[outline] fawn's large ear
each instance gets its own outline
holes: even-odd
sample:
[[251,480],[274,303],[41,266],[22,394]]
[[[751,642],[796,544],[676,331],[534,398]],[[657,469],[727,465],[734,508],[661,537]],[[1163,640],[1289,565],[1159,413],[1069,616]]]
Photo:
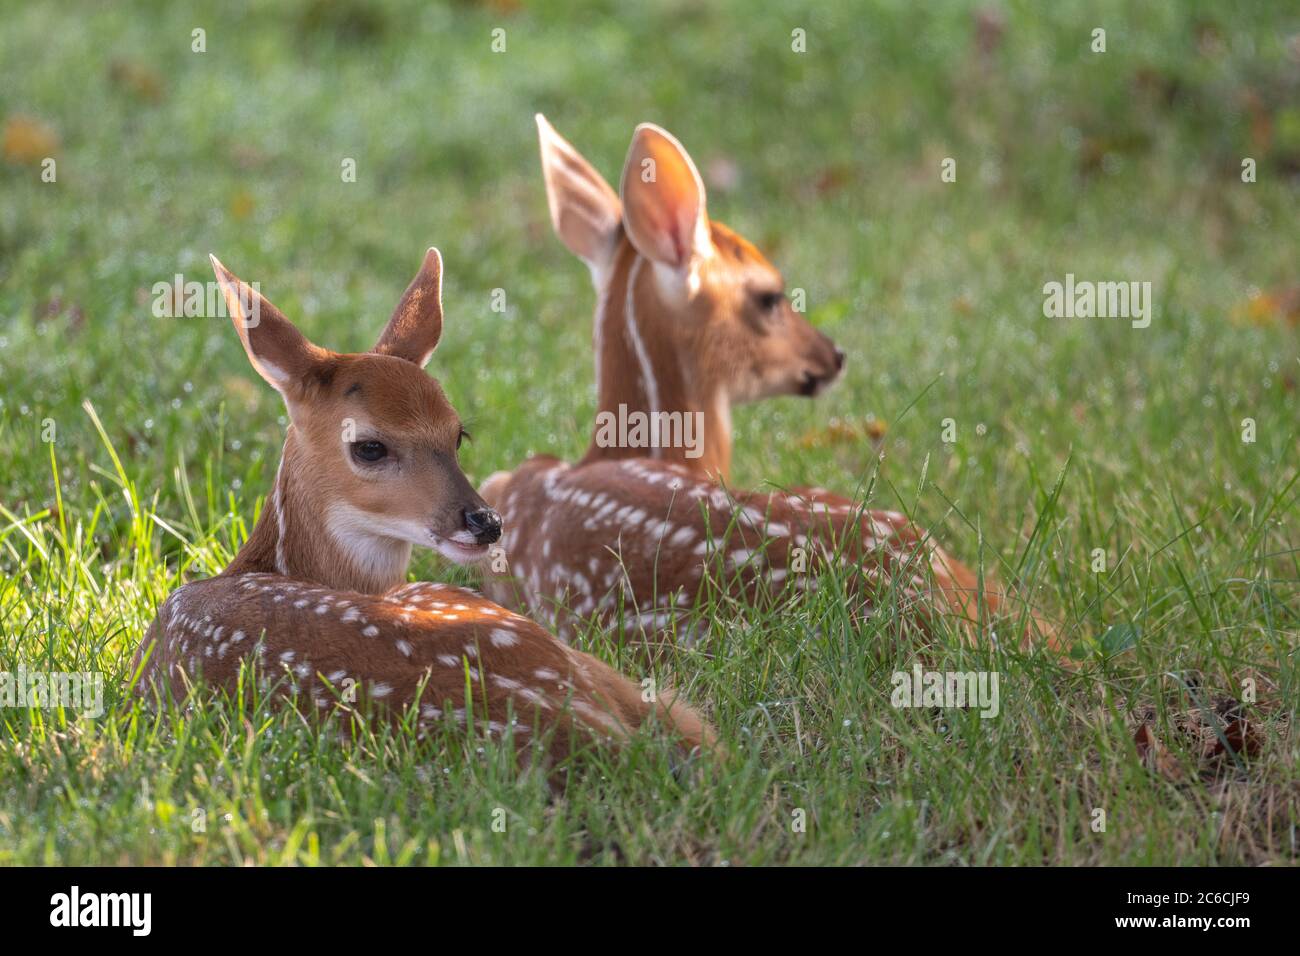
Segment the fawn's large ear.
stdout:
[[327,351],[313,344],[272,304],[257,291],[233,275],[211,254],[210,260],[227,306],[227,310],[253,367],[270,384],[283,394],[293,383],[302,381],[314,366],[330,355]]
[[406,290],[372,351],[405,359],[422,367],[427,364],[441,337],[443,318],[441,295],[442,259],[438,249],[430,247],[419,271]]
[[652,124],[641,124],[635,131],[622,175],[620,191],[624,208],[624,222],[629,238],[638,251],[653,261],[678,269],[685,269],[695,257],[708,254],[712,247],[705,205],[705,191],[700,175],[686,151],[671,134]]
[[541,113],[535,115],[538,131],[541,159],[551,220],[556,233],[571,251],[594,269],[604,266],[613,251],[622,214],[619,198],[585,158],[580,155],[569,142],[559,135]]

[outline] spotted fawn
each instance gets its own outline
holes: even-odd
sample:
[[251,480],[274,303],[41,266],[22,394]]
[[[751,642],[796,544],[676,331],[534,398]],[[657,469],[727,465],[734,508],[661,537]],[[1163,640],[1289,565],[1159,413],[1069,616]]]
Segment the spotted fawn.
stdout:
[[[650,636],[691,639],[701,622],[688,623],[689,612],[711,577],[741,600],[817,587],[819,568],[831,560],[846,572],[859,616],[870,615],[886,600],[926,627],[940,614],[954,619],[973,638],[981,621],[1017,613],[1003,588],[959,562],[899,512],[873,510],[819,487],[755,493],[727,488],[732,456],[731,406],[783,395],[816,396],[836,379],[844,365],[844,354],[791,306],[781,274],[751,243],[707,215],[703,182],[690,156],[672,135],[651,123],[636,127],[617,195],[579,153],[538,114],[541,159],[552,225],[563,243],[588,266],[597,294],[594,328],[598,425],[585,456],[574,465],[543,455],[487,479],[480,491],[505,517],[504,569],[489,576],[485,590],[496,600],[553,623],[563,637],[594,617],[606,629],[629,624]],[[1030,612],[1024,640],[1050,635],[1050,626]],[[685,437],[694,421],[697,442],[653,440]]]
[[356,707],[398,713],[414,705],[423,728],[438,722],[473,723],[496,735],[512,729],[517,746],[546,738],[550,758],[562,759],[579,741],[620,741],[653,716],[687,748],[712,747],[714,733],[690,707],[662,693],[647,703],[640,687],[597,659],[574,650],[537,624],[459,586],[405,580],[413,545],[433,548],[455,563],[481,559],[501,535],[502,521],[474,490],[457,462],[464,428],[438,383],[423,371],[442,335],[441,256],[431,248],[374,347],[365,354],[339,354],[314,345],[269,302],[212,259],[230,316],[254,369],[281,394],[291,421],[269,499],[248,539],[222,574],[177,588],[162,604],[135,657],[143,692],[151,686],[182,696],[193,680],[234,691],[246,660],[276,689],[323,713],[341,703],[341,688],[353,687]]

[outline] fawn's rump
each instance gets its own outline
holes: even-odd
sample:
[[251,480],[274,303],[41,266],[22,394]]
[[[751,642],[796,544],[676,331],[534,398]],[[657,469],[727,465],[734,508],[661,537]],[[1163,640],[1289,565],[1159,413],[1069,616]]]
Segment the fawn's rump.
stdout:
[[182,698],[196,681],[232,693],[238,688],[242,666],[245,682],[297,699],[304,708],[326,714],[341,706],[358,713],[382,712],[396,718],[408,707],[418,708],[417,724],[423,731],[444,722],[481,727],[493,735],[511,734],[521,747],[544,735],[551,757],[565,757],[579,741],[620,741],[655,715],[689,748],[712,746],[713,733],[692,709],[674,701],[643,702],[639,687],[599,660],[571,649],[536,624],[460,587],[435,583],[414,583],[379,596],[334,590],[268,573],[220,576],[180,587],[165,601],[136,653],[133,671],[145,660],[139,691],[153,686]]

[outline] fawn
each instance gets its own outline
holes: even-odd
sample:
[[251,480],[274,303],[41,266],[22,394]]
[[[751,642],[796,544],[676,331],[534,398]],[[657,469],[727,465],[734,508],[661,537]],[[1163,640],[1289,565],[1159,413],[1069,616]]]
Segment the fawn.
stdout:
[[690,707],[660,693],[657,703],[643,703],[641,688],[596,658],[573,650],[535,623],[460,587],[405,580],[413,544],[434,548],[455,563],[480,559],[501,535],[501,519],[476,493],[459,466],[457,451],[466,432],[438,383],[423,371],[442,335],[441,256],[432,248],[370,353],[339,354],[314,345],[269,302],[211,259],[231,317],[253,368],[283,396],[291,421],[270,497],[247,541],[221,575],[179,587],[165,600],[136,654],[133,671],[179,696],[200,675],[209,685],[234,690],[246,659],[280,680],[278,691],[308,698],[322,711],[336,705],[339,687],[351,685],[358,707],[395,712],[415,704],[422,729],[441,720],[479,723],[498,736],[512,726],[517,746],[550,733],[549,756],[562,759],[578,738],[620,738],[655,714],[689,747],[712,747],[713,732]]
[[[968,626],[1006,609],[1006,593],[950,556],[897,511],[871,511],[820,488],[765,493],[729,491],[732,404],[781,395],[815,396],[838,377],[844,354],[790,306],[781,275],[753,245],[706,214],[704,184],[690,156],[672,135],[649,123],[635,128],[617,195],[586,160],[539,114],[536,118],[550,216],[559,239],[589,267],[598,296],[594,327],[598,423],[620,421],[619,435],[637,440],[609,441],[613,429],[599,427],[583,459],[573,466],[541,455],[486,480],[480,492],[502,512],[510,529],[503,541],[505,570],[488,578],[485,589],[494,599],[552,621],[563,637],[592,614],[606,627],[628,617],[651,634],[675,632],[715,568],[732,594],[747,598],[817,585],[813,559],[838,562],[849,575],[865,615],[882,601],[894,601],[923,624],[936,614],[951,614]],[[648,440],[657,434],[684,435],[680,418],[696,416],[705,436],[693,447]],[[1051,630],[1032,613],[1031,634]],[[640,433],[621,427],[639,413]]]

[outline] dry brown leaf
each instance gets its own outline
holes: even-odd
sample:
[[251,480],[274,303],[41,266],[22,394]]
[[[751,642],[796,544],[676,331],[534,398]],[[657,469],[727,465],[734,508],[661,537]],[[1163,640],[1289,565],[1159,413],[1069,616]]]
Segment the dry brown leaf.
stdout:
[[1151,770],[1157,772],[1171,782],[1181,782],[1184,775],[1181,767],[1174,756],[1163,746],[1148,724],[1144,722],[1139,727],[1133,740],[1140,760]]
[[240,189],[230,198],[229,208],[232,218],[237,221],[245,221],[253,214],[256,205],[253,196],[246,190]]
[[876,444],[882,441],[888,430],[888,425],[884,420],[872,417],[862,423],[836,418],[830,419],[824,426],[812,429],[802,434],[797,441],[800,448],[808,449],[857,444],[866,439]]
[[164,80],[160,73],[148,65],[130,60],[118,59],[111,63],[109,69],[109,78],[114,85],[142,100],[156,103],[162,99],[164,88]]
[[1221,738],[1217,733],[1206,749],[1206,757],[1222,756],[1230,751],[1251,757],[1256,756],[1261,748],[1259,734],[1254,724],[1245,718],[1238,718],[1228,723],[1223,729]]
[[1255,291],[1245,301],[1234,308],[1232,314],[1234,321],[1260,326],[1264,326],[1285,323],[1293,327],[1300,325],[1300,285],[1266,291]]
[[839,192],[853,181],[853,171],[850,167],[840,165],[823,168],[815,177],[813,181],[813,189],[818,196],[825,197]]
[[0,151],[8,162],[23,165],[38,163],[48,157],[54,156],[60,151],[60,141],[56,132],[49,126],[33,118],[15,113],[7,119],[4,128]]

